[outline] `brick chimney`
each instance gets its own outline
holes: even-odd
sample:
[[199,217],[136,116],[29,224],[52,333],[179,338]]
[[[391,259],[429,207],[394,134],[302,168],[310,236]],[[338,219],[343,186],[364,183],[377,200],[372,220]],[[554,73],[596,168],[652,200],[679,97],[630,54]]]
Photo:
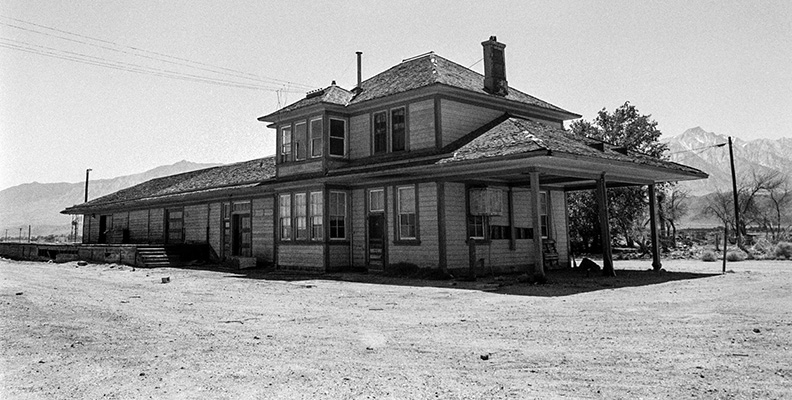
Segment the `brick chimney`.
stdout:
[[498,42],[496,36],[492,36],[486,41],[482,42],[483,50],[483,60],[485,72],[484,84],[484,88],[487,92],[498,95],[505,96],[508,94],[508,84],[506,79],[505,66],[505,59],[504,52],[505,44]]

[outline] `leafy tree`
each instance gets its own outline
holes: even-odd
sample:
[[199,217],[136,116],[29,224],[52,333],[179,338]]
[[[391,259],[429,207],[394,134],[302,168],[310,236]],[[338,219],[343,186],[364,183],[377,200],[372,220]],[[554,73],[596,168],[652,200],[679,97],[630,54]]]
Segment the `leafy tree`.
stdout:
[[[666,145],[658,141],[661,133],[657,128],[657,122],[651,119],[651,115],[642,115],[636,107],[627,102],[611,113],[603,108],[592,122],[583,120],[575,121],[569,128],[574,135],[600,140],[616,146],[623,146],[630,150],[640,152],[660,159],[667,149]],[[643,187],[608,188],[608,200],[610,223],[614,239],[623,238],[628,246],[634,246],[646,212],[647,196],[646,191]],[[601,251],[600,225],[598,219],[596,198],[593,191],[583,191],[568,194],[570,218],[570,234],[581,241],[583,247],[592,252]]]

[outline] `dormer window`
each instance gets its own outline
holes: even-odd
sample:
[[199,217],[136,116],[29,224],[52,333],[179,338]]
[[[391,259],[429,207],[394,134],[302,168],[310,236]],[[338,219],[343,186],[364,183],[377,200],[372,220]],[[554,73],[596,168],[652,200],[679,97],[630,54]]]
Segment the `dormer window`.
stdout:
[[322,117],[318,117],[310,120],[310,135],[311,157],[318,157],[322,156],[323,152],[323,143],[322,139],[323,133],[323,122]]
[[292,130],[291,126],[286,126],[281,128],[281,143],[280,162],[287,162],[292,161]]
[[373,154],[401,151],[406,150],[406,107],[398,107],[386,111],[374,112],[372,124],[373,129],[372,134],[372,140],[373,146],[372,150]]
[[346,154],[346,120],[333,118],[330,118],[329,147],[329,155],[336,157],[344,157]]

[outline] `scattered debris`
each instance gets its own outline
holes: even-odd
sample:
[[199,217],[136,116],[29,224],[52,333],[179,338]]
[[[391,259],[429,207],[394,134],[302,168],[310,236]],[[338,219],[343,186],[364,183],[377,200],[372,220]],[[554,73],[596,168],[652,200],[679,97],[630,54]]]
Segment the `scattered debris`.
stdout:
[[145,373],[142,372],[138,375],[141,376],[145,376]]
[[162,279],[161,277],[161,281],[164,285],[165,284],[170,282],[170,277],[163,277]]
[[258,336],[254,336],[253,339],[258,340],[260,340],[260,337]]
[[87,262],[83,261],[78,261],[77,264],[79,266],[87,266],[88,264]]
[[489,361],[490,354],[482,354],[484,355],[480,355],[481,360],[487,361],[488,359]]
[[125,303],[129,303],[129,301],[127,300],[121,300],[120,303],[125,304]]
[[305,288],[312,288],[316,286],[313,285],[307,284],[309,285],[304,285]]
[[369,308],[370,311],[382,311],[385,309],[381,308]]
[[37,363],[42,364],[46,363],[44,362],[46,361],[41,360]]
[[758,328],[754,328],[753,331],[755,333],[759,333],[762,331]]
[[72,348],[73,348],[77,345],[83,345],[83,343],[84,342],[78,341],[73,343],[69,346]]
[[366,350],[373,351],[374,350],[373,347],[366,347]]
[[20,296],[18,295],[23,295],[23,292],[18,292],[14,295]]

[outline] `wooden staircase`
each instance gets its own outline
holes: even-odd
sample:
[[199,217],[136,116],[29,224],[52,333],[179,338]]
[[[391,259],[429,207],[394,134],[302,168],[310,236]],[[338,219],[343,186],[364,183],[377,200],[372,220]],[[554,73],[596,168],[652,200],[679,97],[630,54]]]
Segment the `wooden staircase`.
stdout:
[[155,268],[156,267],[171,267],[181,265],[181,258],[178,253],[173,250],[163,246],[146,246],[146,247],[137,247],[137,260],[139,265],[143,267]]

